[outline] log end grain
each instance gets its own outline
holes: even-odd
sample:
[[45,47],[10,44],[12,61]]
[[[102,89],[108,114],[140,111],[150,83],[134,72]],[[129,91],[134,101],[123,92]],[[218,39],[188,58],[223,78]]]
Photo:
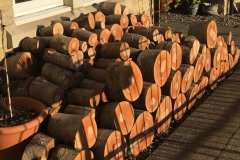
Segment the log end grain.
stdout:
[[195,103],[196,102],[199,91],[199,85],[194,83],[193,83],[185,94],[187,101],[187,110],[190,110]]
[[172,78],[170,88],[170,94],[171,98],[176,99],[180,91],[181,87],[182,79],[182,75],[180,71],[176,71],[173,77]]
[[161,91],[160,87],[156,84],[153,84],[148,88],[145,99],[145,104],[147,111],[149,111],[151,113],[155,111],[159,105],[159,104],[161,97]]
[[[184,93],[188,90],[191,85],[193,80],[194,68],[193,66],[189,65],[185,71],[184,70],[183,75],[181,87],[181,92]],[[180,70],[183,69],[183,67],[182,69],[180,65]]]
[[207,73],[211,68],[212,64],[211,63],[212,59],[211,61],[211,54],[209,49],[207,48],[206,47],[206,51],[204,55],[205,57],[205,62],[204,69]]
[[215,21],[210,21],[210,22],[207,28],[207,38],[206,36],[207,40],[207,44],[208,48],[214,48],[216,46],[217,32],[217,25]]
[[187,101],[186,96],[182,93],[180,93],[177,97],[173,103],[173,116],[175,120],[180,120],[186,111],[187,107]]
[[207,76],[201,76],[200,80],[198,81],[200,81],[199,84],[199,88],[198,99],[202,98],[207,88],[208,83],[208,79],[209,80]]
[[194,71],[193,78],[194,76],[193,81],[196,83],[197,82],[202,74],[204,66],[205,66],[205,58],[203,54],[201,54],[198,58],[197,60],[196,58],[196,63],[194,67]]
[[76,53],[72,55],[70,61],[71,59],[70,65],[71,63],[70,68],[71,68],[75,70],[75,71],[79,71],[80,70],[83,63],[84,56],[82,51],[80,50],[76,51],[73,51]]
[[176,42],[174,42],[172,46],[170,51],[171,59],[171,67],[173,70],[177,70],[180,66],[182,63],[182,50],[180,45]]

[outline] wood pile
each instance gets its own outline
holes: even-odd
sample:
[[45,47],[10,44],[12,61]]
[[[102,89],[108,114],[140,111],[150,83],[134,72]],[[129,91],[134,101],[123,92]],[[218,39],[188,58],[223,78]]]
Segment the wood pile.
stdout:
[[[216,22],[210,21],[190,24],[188,35],[184,35],[179,31],[174,32],[168,29],[151,24],[151,19],[145,14],[136,15],[128,13],[127,6],[114,2],[101,2],[97,7],[96,12],[81,15],[71,21],[52,21],[50,25],[42,27],[39,31],[38,36],[32,38],[28,37],[23,39],[20,44],[21,51],[7,58],[7,62],[9,66],[9,74],[11,81],[10,87],[12,96],[29,96],[41,101],[49,106],[49,118],[47,122],[46,135],[40,134],[45,144],[39,144],[39,138],[34,139],[28,144],[47,152],[30,155],[31,148],[27,147],[23,158],[29,159],[45,157],[51,159],[63,159],[67,157],[73,159],[86,159],[96,157],[100,159],[124,159],[128,150],[135,156],[151,145],[155,134],[160,134],[168,130],[172,120],[180,120],[187,110],[191,109],[197,99],[202,97],[207,88],[214,90],[219,82],[223,81],[226,76],[231,73],[239,58],[240,49],[236,48],[230,32],[228,37],[218,36]],[[59,143],[54,145],[50,137],[57,139]],[[6,85],[2,85],[2,91],[6,94]],[[52,152],[48,155],[49,148],[53,148]]]

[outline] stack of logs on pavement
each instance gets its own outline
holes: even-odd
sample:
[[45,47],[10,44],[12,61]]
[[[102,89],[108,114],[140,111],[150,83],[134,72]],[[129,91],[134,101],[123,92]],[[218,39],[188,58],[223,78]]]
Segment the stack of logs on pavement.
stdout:
[[[65,159],[69,157],[73,159],[92,159],[96,157],[100,159],[124,159],[128,151],[136,156],[151,144],[155,135],[167,131],[172,121],[179,121],[187,110],[191,109],[197,99],[201,99],[207,88],[214,90],[221,81],[231,72],[238,61],[240,50],[236,48],[230,32],[225,36],[218,33],[215,21],[193,23],[189,25],[188,35],[184,35],[179,31],[173,31],[169,29],[153,25],[150,18],[145,14],[136,15],[129,13],[126,6],[113,2],[102,2],[96,7],[97,11],[92,13],[84,14],[70,21],[52,21],[49,26],[43,26],[35,37],[25,37],[20,43],[21,52],[17,52],[7,58],[8,72],[10,79],[11,96],[28,96],[44,102],[49,107],[49,118],[43,132],[37,134],[27,146],[23,155],[23,159],[37,159],[47,157],[51,159]],[[6,94],[6,84],[2,86],[2,91]]]

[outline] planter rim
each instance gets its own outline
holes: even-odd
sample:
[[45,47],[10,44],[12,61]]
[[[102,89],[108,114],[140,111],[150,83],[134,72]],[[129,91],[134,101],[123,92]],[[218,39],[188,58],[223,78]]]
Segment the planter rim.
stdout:
[[[48,113],[48,111],[46,105],[42,102],[38,100],[34,99],[30,97],[11,97],[12,103],[12,105],[22,106],[25,107],[29,107],[33,109],[39,113],[38,117],[37,117],[31,121],[17,126],[9,127],[0,127],[0,134],[12,134],[17,132],[21,132],[37,126],[38,125],[45,119]],[[32,108],[31,105],[33,102],[36,108]]]

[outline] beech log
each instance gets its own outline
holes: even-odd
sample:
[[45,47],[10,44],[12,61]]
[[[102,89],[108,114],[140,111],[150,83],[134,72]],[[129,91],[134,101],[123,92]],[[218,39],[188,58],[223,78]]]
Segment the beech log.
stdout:
[[100,11],[105,15],[120,14],[122,13],[121,8],[121,4],[116,2],[109,2],[105,1],[107,2],[100,2],[99,7],[98,11],[99,10]]
[[106,16],[106,20],[105,24],[108,25],[114,24],[118,24],[124,29],[126,29],[127,28],[129,23],[129,19],[128,19],[127,15],[123,14],[114,14]]
[[227,43],[227,45],[231,45],[230,44],[232,40],[232,33],[230,30],[229,32],[225,32],[221,33],[223,32],[218,33],[218,36],[221,36],[224,40],[225,43]]
[[193,64],[194,68],[193,78],[193,82],[196,83],[199,79],[202,74],[204,66],[205,66],[205,56],[203,54],[199,53],[195,60]]
[[105,29],[105,22],[103,21],[95,21],[95,28],[93,29]]
[[52,21],[53,24],[58,22],[62,24],[64,29],[63,35],[67,36],[71,36],[73,30],[77,28],[79,28],[78,23],[70,21]]
[[70,85],[72,89],[73,88],[76,88],[85,77],[84,73],[80,71],[76,71],[78,72],[73,72],[73,77]]
[[186,64],[181,64],[179,68],[180,73],[181,71],[182,76],[181,91],[181,93],[185,93],[188,90],[192,83],[193,82],[194,68],[192,65]]
[[89,46],[94,46],[96,44],[97,38],[97,34],[94,33],[87,30],[84,30],[80,28],[76,28],[78,29],[73,30],[72,35],[72,37],[74,37],[81,41],[85,41],[87,42]]
[[234,60],[234,67],[238,62],[240,54],[240,49],[239,48],[235,51]]
[[94,80],[100,82],[105,83],[106,74],[106,70],[104,69],[95,68],[91,68],[88,73],[87,76],[88,79]]
[[106,29],[95,29],[91,31],[96,34],[97,34],[99,43],[101,44],[108,43],[108,42],[110,35],[110,31],[109,30],[105,28]]
[[81,71],[86,75],[87,75],[89,70],[93,67],[94,63],[94,61],[90,59],[83,59],[83,63],[81,68],[80,71]]
[[121,40],[122,42],[126,42],[128,43],[130,47],[139,48],[137,49],[145,50],[148,44],[148,40],[147,42],[148,39],[144,36],[138,34],[130,33],[124,33]]
[[36,58],[41,59],[42,59],[43,54],[42,54],[44,51],[46,47],[45,41],[41,38],[32,37],[34,38],[25,37],[25,38],[21,40],[20,44],[22,48],[22,51],[26,52],[30,52],[36,56]]
[[144,26],[149,27],[149,22],[150,24],[148,16],[146,15],[148,14],[142,13],[144,14],[139,14],[135,15],[137,19],[137,21],[142,23]]
[[197,83],[199,86],[198,98],[197,96],[198,99],[202,98],[207,88],[208,82],[208,77],[206,76],[201,76],[198,82]]
[[119,58],[110,59],[108,58],[100,58],[102,59],[97,59],[96,64],[96,68],[101,69],[106,69],[109,64],[113,62],[118,62],[123,61]]
[[186,96],[182,93],[180,93],[174,101],[172,98],[173,110],[173,118],[176,120],[180,120],[186,111],[187,109],[187,101]]
[[212,48],[210,49],[211,59],[211,67],[218,67],[220,65],[223,49],[223,47],[214,47],[216,48]]
[[[110,32],[113,38],[113,41],[121,41],[121,39],[123,35],[123,31],[122,27],[118,24],[110,24],[112,25],[107,25],[105,26]],[[111,39],[108,40],[111,41]]]
[[156,26],[152,26],[150,27],[156,29],[160,32],[158,33],[163,35],[165,40],[168,40],[172,38],[172,30],[167,28]]
[[92,13],[88,13],[84,15],[81,15],[78,17],[72,20],[72,21],[77,23],[79,27],[79,28],[83,28],[87,30],[91,30],[95,28],[95,24],[94,15]]
[[195,83],[192,83],[190,87],[185,94],[187,101],[187,109],[190,110],[195,103],[197,99],[199,91],[199,85]]
[[210,63],[212,62],[211,57],[210,49],[208,48],[206,48],[206,53],[204,54],[205,56],[205,62],[204,71],[207,72],[211,69],[212,64]]
[[207,87],[213,90],[217,87],[217,81],[219,80],[220,70],[221,69],[216,68],[212,68],[207,72],[203,72],[203,75],[208,77],[209,81],[208,80],[208,85]]
[[72,104],[68,105],[65,109],[64,113],[69,114],[80,115],[86,117],[84,116],[89,116],[93,118],[94,119],[96,119],[96,110],[94,108],[85,106],[77,105],[70,105]]
[[127,15],[129,19],[129,26],[136,26],[137,24],[137,16],[136,18],[135,14],[131,13]]
[[138,57],[141,52],[141,50],[133,47],[130,47],[130,57],[128,58],[131,58],[133,62],[134,61],[136,64],[137,60]]
[[43,26],[40,30],[39,28],[39,34],[42,36],[52,36],[56,34],[62,34],[64,33],[64,29],[62,24],[58,22],[56,23],[55,23],[51,25],[44,27]]
[[128,12],[128,6],[122,5],[121,6],[121,11],[122,13],[120,14],[128,15],[129,10]]
[[228,53],[231,53],[233,55],[235,52],[235,41],[233,39],[228,46],[227,44]]
[[79,50],[83,51],[81,52],[86,52],[88,47],[87,44],[87,42],[85,41],[79,41]]
[[159,31],[156,29],[152,28],[148,28],[141,26],[135,26],[133,30],[133,33],[137,34],[142,35],[148,38],[150,41],[157,42],[159,41]]
[[93,12],[91,13],[94,15],[95,21],[95,28],[96,26],[96,22],[99,21],[105,22],[103,23],[105,24],[106,19],[104,14],[102,12],[98,10],[99,11]]

